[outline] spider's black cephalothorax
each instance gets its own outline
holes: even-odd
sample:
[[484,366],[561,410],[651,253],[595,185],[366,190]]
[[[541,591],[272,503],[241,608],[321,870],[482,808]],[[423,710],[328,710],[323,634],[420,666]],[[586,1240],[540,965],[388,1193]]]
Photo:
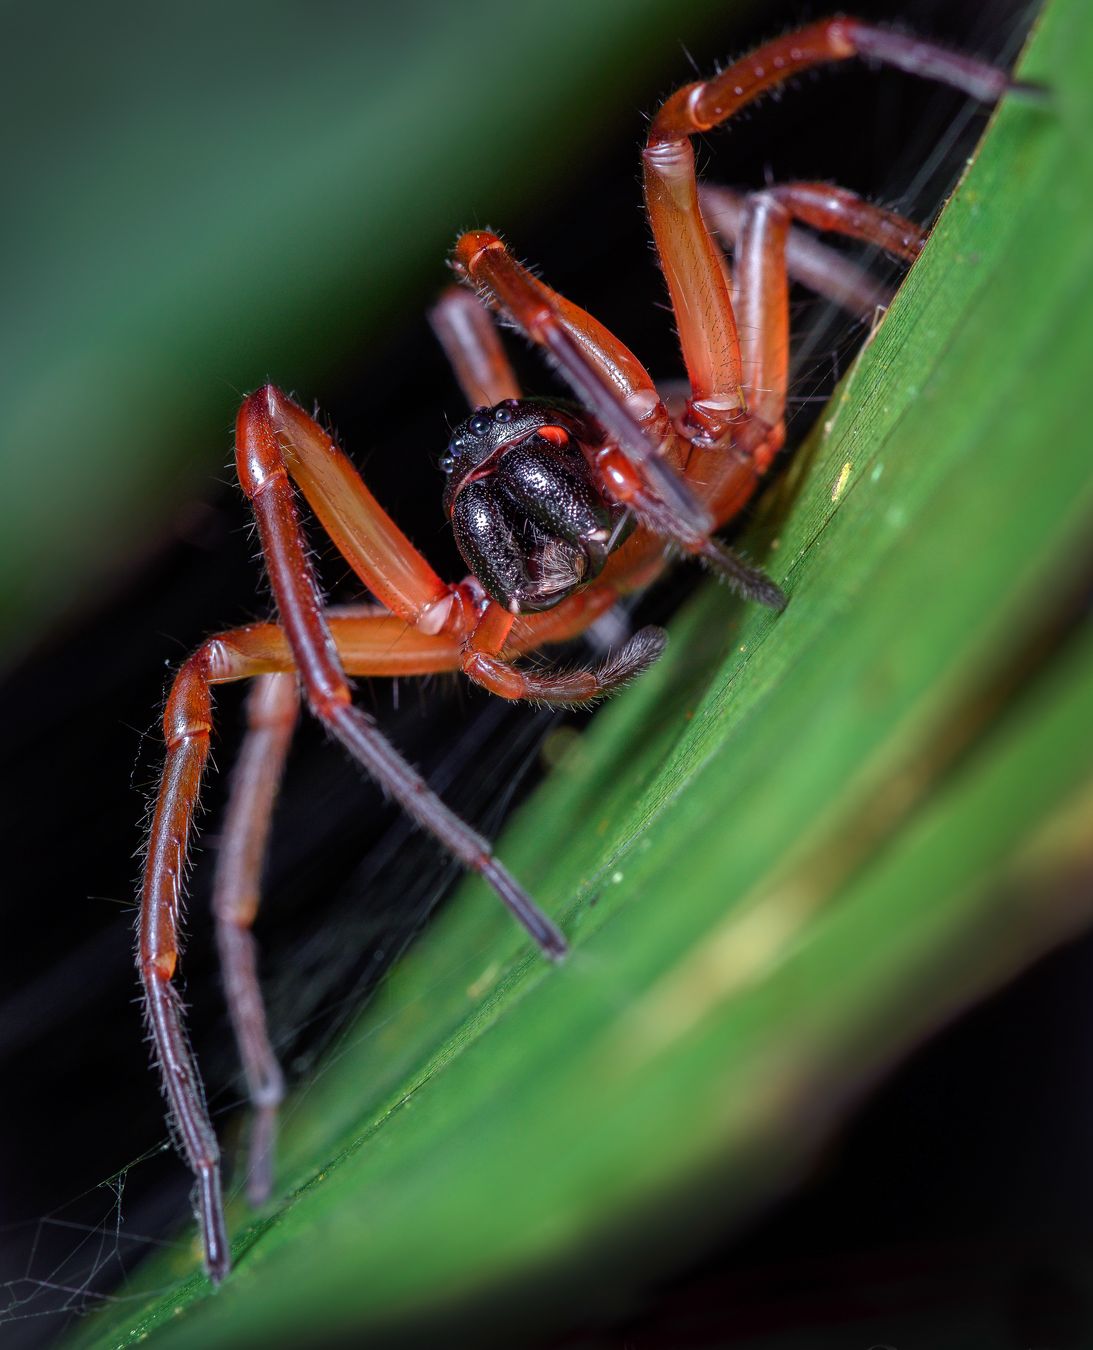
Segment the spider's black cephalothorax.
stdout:
[[440,467],[450,476],[443,499],[462,558],[492,598],[513,613],[547,610],[596,576],[625,532],[625,508],[602,495],[583,447],[598,447],[604,437],[579,410],[537,400],[508,400],[490,408],[479,408],[456,429]]

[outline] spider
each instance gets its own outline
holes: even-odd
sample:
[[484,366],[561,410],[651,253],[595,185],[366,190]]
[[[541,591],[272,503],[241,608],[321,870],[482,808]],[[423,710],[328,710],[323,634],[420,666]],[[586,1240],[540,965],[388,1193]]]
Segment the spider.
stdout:
[[[993,66],[854,19],[833,17],[772,40],[716,76],[675,91],[652,120],[643,156],[646,205],[675,318],[690,390],[680,407],[668,407],[641,362],[600,323],[532,275],[494,233],[476,229],[458,237],[451,264],[461,284],[444,293],[430,317],[474,412],[452,434],[440,465],[447,477],[443,503],[470,574],[457,584],[443,581],[379,505],[342,451],[311,417],[271,384],[245,398],[235,427],[238,477],[256,518],[279,620],[222,632],[203,643],[178,670],[163,713],[166,757],[150,832],[140,905],[138,959],[148,1021],[177,1139],[196,1180],[196,1205],[208,1276],[219,1283],[231,1268],[217,1146],[173,983],[179,955],[179,914],[188,843],[212,731],[212,685],[253,678],[244,744],[233,777],[212,900],[227,999],[253,1111],[247,1194],[260,1205],[271,1193],[275,1124],[284,1082],[267,1036],[252,930],[270,818],[300,700],[412,818],[467,868],[481,874],[548,957],[562,959],[567,941],[472,829],[443,803],[352,700],[349,678],[455,671],[506,699],[569,705],[593,702],[643,672],[664,648],[663,632],[647,627],[593,668],[529,670],[517,657],[579,635],[624,596],[652,582],[673,554],[697,559],[749,599],[780,611],[786,600],[777,584],[712,537],[747,502],[783,444],[789,357],[788,287],[791,275],[867,313],[877,298],[868,281],[794,225],[850,236],[912,262],[926,238],[920,227],[845,190],[812,181],[775,186],[741,197],[697,187],[691,137],[723,123],[762,93],[819,64],[860,57],[954,86],[985,102],[1019,86]],[[301,530],[296,489],[376,602],[350,608],[324,608]],[[523,398],[500,344],[493,316],[503,317],[546,352],[577,402]],[[711,225],[732,244],[733,269],[712,236]]]

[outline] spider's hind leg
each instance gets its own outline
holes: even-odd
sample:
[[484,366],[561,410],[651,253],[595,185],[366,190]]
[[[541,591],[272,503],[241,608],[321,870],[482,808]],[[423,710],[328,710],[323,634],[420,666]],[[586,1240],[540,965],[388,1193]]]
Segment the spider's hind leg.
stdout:
[[258,677],[247,701],[247,733],[234,770],[214,882],[213,905],[222,977],[237,1048],[244,1067],[252,1113],[247,1180],[248,1199],[255,1208],[264,1204],[271,1194],[277,1113],[284,1094],[283,1075],[270,1042],[257,971],[257,945],[252,931],[260,900],[260,882],[273,810],[298,713],[299,701],[295,674],[271,674]]
[[[866,323],[873,323],[878,313],[887,309],[894,296],[894,289],[874,276],[863,266],[824,244],[796,226],[791,226],[786,244],[785,261],[790,280],[799,283]],[[748,199],[751,194],[714,184],[700,184],[698,191],[702,214],[711,233],[727,251],[734,254],[740,242]]]
[[[685,472],[719,522],[733,516],[771,464],[784,441],[791,346],[789,296],[791,280],[798,279],[819,292],[841,296],[842,302],[866,309],[873,290],[871,279],[824,245],[794,228],[794,221],[820,231],[856,239],[909,263],[919,254],[926,232],[907,218],[871,204],[847,190],[823,183],[800,182],[778,185],[740,197],[717,188],[703,199],[703,208],[733,251],[731,282],[739,329],[741,376],[747,411],[732,427],[732,448],[721,454],[695,450]],[[719,568],[730,584],[736,584],[732,575]]]

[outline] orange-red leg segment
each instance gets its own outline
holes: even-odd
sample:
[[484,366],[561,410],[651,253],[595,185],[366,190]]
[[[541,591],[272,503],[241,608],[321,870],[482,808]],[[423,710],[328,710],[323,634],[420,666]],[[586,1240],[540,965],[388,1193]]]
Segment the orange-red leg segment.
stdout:
[[430,312],[430,323],[448,358],[469,406],[494,405],[504,400],[520,398],[521,392],[514,373],[501,344],[500,336],[487,309],[473,294],[458,285],[446,289]]
[[[184,663],[175,679],[164,714],[166,758],[149,839],[140,906],[139,966],[156,1056],[184,1155],[198,1182],[197,1203],[207,1268],[213,1281],[220,1281],[231,1266],[222,1206],[219,1152],[183,1027],[182,1012],[173,984],[179,953],[180,904],[188,847],[212,730],[212,685],[266,674],[304,671],[309,700],[335,733],[419,823],[429,829],[467,865],[479,869],[553,957],[564,952],[564,939],[492,857],[488,844],[450,813],[360,711],[351,707],[341,660],[353,673],[387,675],[459,669],[463,643],[451,635],[428,636],[383,611],[336,615],[326,624],[296,528],[290,490],[283,474],[273,473],[257,496],[256,505],[282,614],[290,615],[297,633],[271,624],[254,625],[212,638]],[[241,829],[252,857],[262,849],[253,828],[267,808],[240,805]],[[280,683],[272,711],[283,736],[287,685]],[[238,882],[238,908],[232,922],[246,915],[248,884]],[[302,582],[283,580],[285,567],[300,566]],[[277,754],[268,749],[262,757],[268,768]],[[233,908],[225,884],[223,912]]]
[[436,632],[452,619],[452,588],[441,579],[374,498],[349,460],[312,418],[277,388],[269,384],[246,399],[240,415],[241,422],[262,426],[269,465],[262,473],[289,472],[337,548],[368,588],[391,611],[428,632]]
[[144,872],[140,916],[138,954],[147,1015],[158,1064],[181,1149],[196,1180],[196,1199],[207,1272],[214,1283],[224,1278],[231,1262],[223,1211],[218,1144],[208,1116],[196,1068],[183,1027],[181,1004],[172,983],[178,956],[178,926],[190,825],[208,752],[211,723],[211,703],[205,649],[186,662],[176,678],[164,717],[167,756],[151,829]]
[[692,391],[687,423],[694,437],[715,444],[727,435],[745,403],[737,327],[723,265],[699,209],[691,136],[724,123],[760,94],[815,66],[861,56],[957,87],[984,101],[997,100],[1012,84],[1007,74],[988,65],[917,40],[847,18],[833,18],[804,27],[764,45],[708,81],[698,81],[679,90],[664,103],[652,124],[643,158],[647,207],[675,315]]
[[[744,206],[734,268],[737,314],[740,329],[743,378],[751,415],[773,430],[782,428],[787,398],[790,350],[787,251],[791,220],[867,242],[905,260],[912,260],[921,249],[926,235],[916,224],[897,214],[874,206],[846,190],[814,182],[782,185],[749,196]],[[761,462],[757,466],[761,472],[767,466]]]
[[[895,292],[855,262],[796,227],[791,227],[786,244],[786,268],[792,281],[800,283],[866,322],[873,320],[878,311],[887,308]],[[704,218],[712,234],[735,257],[738,251],[745,210],[750,195],[717,185],[699,184],[699,198]],[[734,288],[729,286],[734,305],[739,302]]]
[[300,529],[292,493],[266,400],[260,393],[244,402],[237,422],[237,468],[242,486],[251,501],[279,614],[311,710],[416,823],[428,831],[467,868],[480,873],[549,956],[560,957],[567,950],[564,938],[494,857],[487,842],[444,805],[378,731],[369,717],[352,704],[348,682],[320,601],[317,586]]

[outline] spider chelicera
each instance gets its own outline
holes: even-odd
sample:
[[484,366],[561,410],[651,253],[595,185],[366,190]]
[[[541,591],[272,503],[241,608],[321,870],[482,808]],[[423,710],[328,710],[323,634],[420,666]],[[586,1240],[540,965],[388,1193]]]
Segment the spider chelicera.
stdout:
[[[271,1194],[274,1128],[284,1083],[266,1033],[252,929],[272,808],[302,694],[313,714],[405,810],[464,866],[481,874],[549,957],[563,958],[566,940],[494,856],[488,843],[449,809],[352,701],[349,676],[398,676],[457,670],[503,698],[569,705],[595,701],[646,669],[662,651],[664,635],[647,627],[593,669],[529,671],[517,663],[522,653],[575,637],[624,596],[650,583],[673,553],[697,558],[746,597],[779,610],[785,602],[779,587],[712,537],[748,500],[783,443],[788,372],[790,275],[867,313],[877,298],[866,278],[795,228],[793,222],[859,239],[909,261],[924,243],[919,226],[841,189],[808,181],[772,187],[741,198],[697,187],[690,136],[721,124],[761,93],[814,66],[859,56],[952,85],[986,102],[1017,86],[997,68],[852,19],[835,17],[790,33],[668,98],[652,121],[643,157],[646,203],[678,330],[690,388],[683,407],[669,411],[641,362],[601,324],[527,272],[490,231],[465,232],[456,243],[452,267],[466,287],[443,295],[432,321],[474,412],[454,433],[441,464],[448,477],[443,501],[470,576],[455,585],[442,580],[378,504],[343,453],[313,419],[272,385],[247,397],[237,417],[238,476],[255,514],[279,620],[224,632],[208,640],[180,667],[164,710],[166,759],[149,838],[140,909],[139,967],[156,1054],[178,1139],[197,1181],[197,1206],[207,1272],[218,1283],[230,1268],[217,1147],[173,984],[179,953],[178,918],[188,842],[210,740],[213,684],[255,679],[247,707],[248,729],[233,778],[214,888],[214,911],[228,1003],[254,1112],[247,1193],[259,1205]],[[324,607],[298,521],[296,488],[376,603],[347,609]],[[578,402],[523,399],[492,323],[500,313],[547,353]],[[732,245],[732,272],[710,228]]]

